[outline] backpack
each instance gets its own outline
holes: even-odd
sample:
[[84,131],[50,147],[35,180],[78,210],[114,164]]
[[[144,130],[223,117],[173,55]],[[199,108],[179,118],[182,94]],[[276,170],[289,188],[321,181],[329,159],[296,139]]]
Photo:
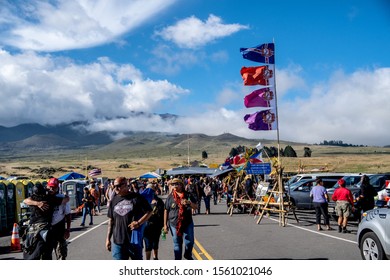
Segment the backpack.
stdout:
[[204,192],[206,196],[211,196],[212,195],[212,191],[210,185],[206,185],[204,188]]

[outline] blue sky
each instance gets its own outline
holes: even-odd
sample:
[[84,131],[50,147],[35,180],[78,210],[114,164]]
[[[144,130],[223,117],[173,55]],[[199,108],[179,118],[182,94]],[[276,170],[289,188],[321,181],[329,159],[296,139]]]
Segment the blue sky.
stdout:
[[[251,131],[243,120],[245,114],[253,113],[261,108],[244,108],[243,97],[259,87],[243,85],[239,70],[244,66],[256,66],[260,64],[243,59],[239,51],[240,47],[252,47],[262,43],[275,42],[276,78],[280,139],[308,143],[319,143],[325,140],[341,140],[346,143],[372,145],[390,145],[390,67],[390,2],[384,0],[268,1],[248,0],[243,2],[234,0],[128,0],[94,1],[82,0],[22,1],[0,0],[0,97],[3,101],[3,107],[0,111],[0,125],[9,126],[30,122],[49,124],[88,120],[87,130],[108,130],[115,137],[120,137],[124,131],[138,130],[217,135],[227,132],[252,139],[276,139],[276,131]],[[169,113],[181,116],[176,122],[166,121],[158,116],[146,117],[133,112]]]

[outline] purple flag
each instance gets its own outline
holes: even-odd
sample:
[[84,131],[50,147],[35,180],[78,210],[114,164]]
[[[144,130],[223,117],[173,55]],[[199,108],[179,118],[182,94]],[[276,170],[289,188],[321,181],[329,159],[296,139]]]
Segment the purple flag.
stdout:
[[275,105],[274,92],[270,89],[272,88],[262,88],[264,89],[259,89],[254,91],[248,95],[244,97],[244,103],[245,107],[249,108],[254,107],[275,107]]
[[248,124],[248,128],[254,130],[277,130],[276,114],[275,110],[271,109],[268,110],[265,110],[257,112],[252,114],[248,114],[244,116],[244,121]]
[[243,57],[244,58],[253,61],[268,64],[275,64],[274,51],[274,43],[268,43],[266,44],[262,44],[252,48],[240,48],[240,52],[242,53]]

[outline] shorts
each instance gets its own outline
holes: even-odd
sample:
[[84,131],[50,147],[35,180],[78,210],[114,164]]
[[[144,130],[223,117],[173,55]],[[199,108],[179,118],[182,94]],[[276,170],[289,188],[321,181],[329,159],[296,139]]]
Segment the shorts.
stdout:
[[351,205],[348,201],[338,201],[337,200],[335,209],[338,216],[341,217],[348,218],[352,212]]

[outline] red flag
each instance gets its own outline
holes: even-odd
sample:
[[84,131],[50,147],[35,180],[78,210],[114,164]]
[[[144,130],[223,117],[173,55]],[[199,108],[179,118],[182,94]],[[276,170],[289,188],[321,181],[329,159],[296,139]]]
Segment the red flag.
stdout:
[[248,95],[244,97],[244,104],[247,108],[256,107],[275,107],[275,101],[274,92],[269,88],[262,88],[264,89],[259,89],[254,91]]
[[269,69],[269,67],[267,66],[259,66],[257,67],[242,67],[240,72],[242,76],[244,83],[244,85],[270,85],[269,79],[273,77],[273,70]]
[[233,165],[241,165],[245,163],[246,161],[246,160],[241,153],[240,155],[236,155],[233,159]]

